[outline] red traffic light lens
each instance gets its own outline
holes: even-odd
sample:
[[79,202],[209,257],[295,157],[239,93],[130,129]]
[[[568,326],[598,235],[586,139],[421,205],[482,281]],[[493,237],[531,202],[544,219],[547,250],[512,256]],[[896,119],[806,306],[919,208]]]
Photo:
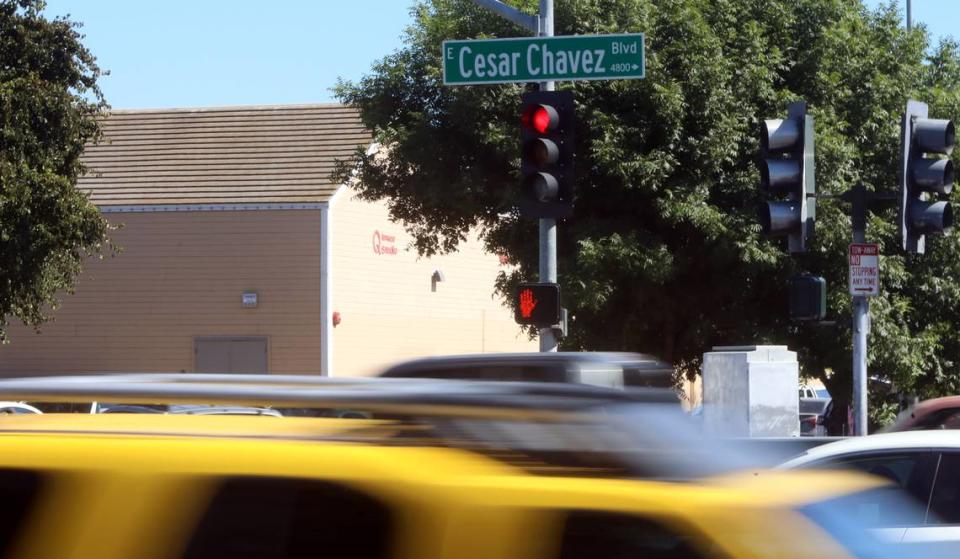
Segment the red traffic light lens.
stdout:
[[540,106],[533,113],[532,121],[533,127],[537,132],[542,133],[546,132],[550,127],[550,117],[548,111]]
[[526,107],[522,116],[522,125],[528,129],[532,129],[538,133],[542,134],[547,132],[556,128],[559,120],[558,114],[555,108],[548,105],[534,104]]

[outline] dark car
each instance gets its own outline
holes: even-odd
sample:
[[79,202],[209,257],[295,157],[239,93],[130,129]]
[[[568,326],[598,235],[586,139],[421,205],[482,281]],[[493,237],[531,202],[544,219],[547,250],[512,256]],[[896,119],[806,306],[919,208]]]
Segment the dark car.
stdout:
[[895,423],[884,431],[888,432],[922,430],[949,429],[960,429],[960,396],[949,396],[924,401],[903,412]]
[[386,369],[378,376],[396,378],[422,378],[568,383],[576,383],[618,388],[631,387],[653,387],[668,388],[674,386],[673,367],[648,355],[633,353],[605,352],[544,352],[540,353],[497,353],[432,357],[401,362]]

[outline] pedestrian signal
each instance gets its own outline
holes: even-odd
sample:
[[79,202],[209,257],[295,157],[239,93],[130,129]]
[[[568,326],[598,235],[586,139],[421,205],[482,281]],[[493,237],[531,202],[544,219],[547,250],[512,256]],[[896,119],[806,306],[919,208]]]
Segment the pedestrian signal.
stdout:
[[561,314],[559,285],[554,283],[522,283],[518,287],[514,301],[515,319],[518,324],[533,325],[540,327],[549,327],[559,323]]

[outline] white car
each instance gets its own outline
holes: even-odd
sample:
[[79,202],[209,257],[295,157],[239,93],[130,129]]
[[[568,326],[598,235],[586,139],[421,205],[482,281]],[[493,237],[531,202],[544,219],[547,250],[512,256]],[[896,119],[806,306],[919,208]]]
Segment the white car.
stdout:
[[0,401],[0,415],[7,414],[41,414],[42,412],[34,406],[21,402]]
[[780,468],[851,468],[886,478],[916,500],[916,507],[905,506],[900,498],[903,493],[892,486],[890,490],[865,493],[866,497],[850,503],[846,510],[860,520],[876,528],[879,535],[887,540],[909,544],[915,543],[942,544],[960,550],[960,431],[937,430],[889,433],[852,438],[811,448],[801,455],[781,465]]

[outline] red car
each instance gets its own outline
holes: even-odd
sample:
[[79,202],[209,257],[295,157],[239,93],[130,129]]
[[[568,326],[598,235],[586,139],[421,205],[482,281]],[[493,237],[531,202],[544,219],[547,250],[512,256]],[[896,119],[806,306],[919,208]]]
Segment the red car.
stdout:
[[947,429],[960,429],[960,396],[948,396],[924,401],[905,411],[891,427],[884,431],[899,431]]

